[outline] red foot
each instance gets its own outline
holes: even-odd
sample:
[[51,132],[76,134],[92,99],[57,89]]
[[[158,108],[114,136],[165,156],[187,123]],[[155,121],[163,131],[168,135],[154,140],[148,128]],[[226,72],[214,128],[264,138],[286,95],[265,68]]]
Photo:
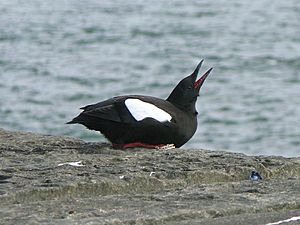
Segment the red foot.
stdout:
[[161,148],[167,145],[163,144],[150,144],[139,142],[132,142],[134,143],[120,144],[113,144],[113,147],[116,148],[120,148],[124,149],[138,147],[153,149],[156,149]]

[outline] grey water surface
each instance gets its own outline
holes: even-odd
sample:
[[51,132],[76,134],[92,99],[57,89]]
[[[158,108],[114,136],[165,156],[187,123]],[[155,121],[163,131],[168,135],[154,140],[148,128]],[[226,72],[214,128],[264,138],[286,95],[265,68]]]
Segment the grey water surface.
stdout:
[[210,67],[214,67],[212,74],[206,81],[197,104],[199,115],[197,133],[183,148],[198,148],[221,149],[245,153],[250,155],[257,154],[291,156],[300,156],[300,3],[296,0],[277,1],[265,0],[241,1],[236,0],[228,1],[169,1],[165,0],[153,1],[91,0],[82,1],[68,0],[41,1],[37,0],[1,0],[0,5],[0,127],[12,130],[20,130],[78,137],[88,141],[105,141],[102,136],[81,126],[64,124],[79,113],[79,107],[118,95],[131,94],[142,94],[166,98],[178,81],[193,71],[199,60],[205,59],[202,72]]

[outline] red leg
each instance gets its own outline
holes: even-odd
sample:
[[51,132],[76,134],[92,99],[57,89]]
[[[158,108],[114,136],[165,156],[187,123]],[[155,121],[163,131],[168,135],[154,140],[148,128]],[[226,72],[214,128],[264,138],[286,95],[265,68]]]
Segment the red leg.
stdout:
[[139,142],[136,142],[132,143],[128,143],[123,145],[123,148],[132,148],[136,147],[149,148],[149,149],[154,148],[158,148],[164,146],[164,144],[150,144]]
[[134,143],[120,144],[113,144],[113,147],[116,148],[120,148],[124,149],[138,147],[146,148],[151,149],[163,149],[165,147],[169,147],[169,145],[165,144],[150,144],[139,142],[132,142]]

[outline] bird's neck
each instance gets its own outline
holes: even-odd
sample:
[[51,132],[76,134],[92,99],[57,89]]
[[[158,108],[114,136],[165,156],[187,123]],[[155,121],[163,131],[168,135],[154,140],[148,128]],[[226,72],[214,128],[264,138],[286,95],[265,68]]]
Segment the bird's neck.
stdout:
[[196,109],[195,106],[197,98],[192,99],[190,100],[183,98],[182,92],[184,91],[178,90],[181,87],[175,87],[171,93],[166,100],[167,101],[171,103],[175,106],[183,111],[188,113],[190,114],[194,114],[196,113]]
[[174,101],[167,99],[168,103],[169,102],[177,108],[178,108],[183,111],[187,113],[188,114],[193,115],[197,115],[196,107],[195,106],[195,102],[189,103],[184,102]]

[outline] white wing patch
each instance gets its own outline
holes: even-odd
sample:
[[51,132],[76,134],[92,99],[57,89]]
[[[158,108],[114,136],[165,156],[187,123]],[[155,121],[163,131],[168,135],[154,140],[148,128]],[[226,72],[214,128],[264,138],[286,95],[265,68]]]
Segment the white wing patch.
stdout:
[[150,103],[144,102],[138,99],[126,99],[125,102],[125,104],[127,108],[134,118],[138,121],[140,121],[146,118],[152,118],[160,122],[165,122],[169,121],[170,122],[172,118],[170,114],[161,109],[154,105]]

